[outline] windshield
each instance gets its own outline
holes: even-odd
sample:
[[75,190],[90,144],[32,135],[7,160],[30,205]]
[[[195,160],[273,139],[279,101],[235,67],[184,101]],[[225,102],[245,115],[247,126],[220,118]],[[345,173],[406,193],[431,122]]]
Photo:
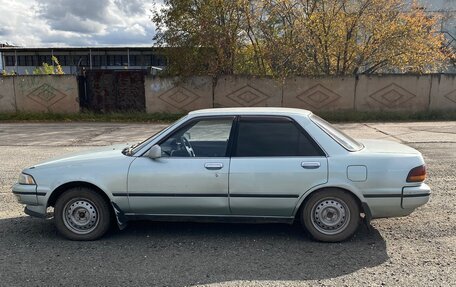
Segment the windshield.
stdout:
[[326,133],[347,150],[352,152],[361,150],[364,146],[360,143],[329,123],[321,118],[317,116],[312,114],[310,117],[311,120]]
[[165,132],[166,131],[173,127],[180,122],[186,118],[188,116],[184,116],[170,125],[162,129],[145,140],[140,143],[133,145],[130,149],[128,153],[130,155],[134,154],[138,151],[142,149],[143,147],[149,143],[149,141]]

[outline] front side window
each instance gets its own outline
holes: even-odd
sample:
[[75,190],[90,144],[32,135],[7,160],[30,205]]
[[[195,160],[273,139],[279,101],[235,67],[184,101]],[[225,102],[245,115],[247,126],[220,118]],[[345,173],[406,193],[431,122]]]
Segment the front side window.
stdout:
[[291,119],[285,118],[252,118],[244,117],[239,120],[238,136],[234,156],[241,157],[291,156],[323,156],[324,154],[311,138],[300,129]]
[[227,118],[202,119],[195,121],[176,131],[163,142],[160,144],[163,157],[225,157],[227,150],[230,134],[234,117]]

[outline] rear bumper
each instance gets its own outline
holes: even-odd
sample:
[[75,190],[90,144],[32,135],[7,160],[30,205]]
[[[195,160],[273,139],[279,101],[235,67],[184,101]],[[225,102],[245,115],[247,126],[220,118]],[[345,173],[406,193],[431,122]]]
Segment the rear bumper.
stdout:
[[427,184],[423,183],[419,186],[413,187],[404,187],[402,190],[402,196],[401,207],[404,209],[414,209],[425,204],[429,201],[431,192],[430,188]]
[[386,193],[366,194],[364,195],[366,202],[370,209],[373,218],[396,217],[405,216],[411,214],[416,208],[425,204],[429,201],[431,190],[429,186],[422,182],[419,186],[404,187],[396,192]]

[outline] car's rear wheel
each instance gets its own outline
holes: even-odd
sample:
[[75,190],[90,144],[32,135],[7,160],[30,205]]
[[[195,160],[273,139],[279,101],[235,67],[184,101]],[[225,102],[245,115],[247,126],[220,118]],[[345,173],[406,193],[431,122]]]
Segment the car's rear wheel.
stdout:
[[57,200],[54,210],[54,218],[57,229],[62,235],[72,240],[94,240],[99,238],[107,232],[110,226],[111,216],[108,202],[100,195],[91,189],[83,187],[77,187],[69,190],[63,193]]
[[301,211],[301,221],[306,229],[314,239],[326,242],[336,242],[345,240],[353,235],[359,226],[360,216],[359,206],[353,196],[347,192],[337,189],[325,189],[312,194],[305,204]]

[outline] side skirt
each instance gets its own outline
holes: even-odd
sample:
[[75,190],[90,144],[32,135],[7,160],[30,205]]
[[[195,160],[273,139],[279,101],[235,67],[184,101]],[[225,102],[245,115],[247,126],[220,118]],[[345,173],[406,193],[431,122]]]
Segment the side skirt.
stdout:
[[225,216],[209,215],[166,215],[144,214],[130,214],[126,213],[128,214],[124,214],[124,218],[128,221],[137,220],[149,220],[153,221],[174,222],[203,222],[226,223],[280,223],[293,224],[294,220],[294,217],[272,217],[250,216],[224,215]]

